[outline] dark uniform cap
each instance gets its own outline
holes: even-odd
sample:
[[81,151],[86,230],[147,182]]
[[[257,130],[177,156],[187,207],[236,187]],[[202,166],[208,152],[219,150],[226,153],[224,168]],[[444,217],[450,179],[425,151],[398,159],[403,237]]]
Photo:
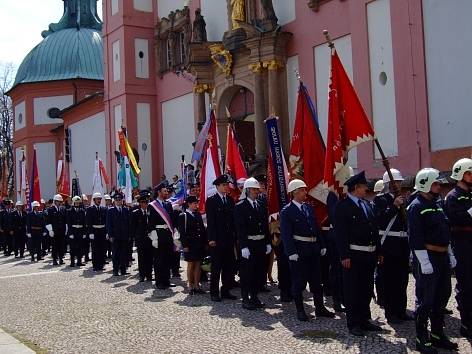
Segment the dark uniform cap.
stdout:
[[199,201],[199,200],[196,196],[190,195],[192,196],[188,196],[185,200],[186,203],[189,204],[194,203]]
[[113,197],[115,199],[123,199],[124,197],[123,193],[119,192],[116,192]]
[[361,172],[349,178],[344,184],[345,185],[349,187],[353,187],[358,184],[363,184],[367,185],[368,183],[365,176],[365,171],[361,171]]
[[163,189],[168,187],[169,185],[168,181],[164,181],[158,184],[158,185],[154,187],[154,192],[156,193]]
[[142,190],[138,196],[137,197],[137,201],[139,202],[148,201],[150,197],[150,194],[148,190]]
[[217,186],[224,183],[229,183],[231,182],[229,176],[225,174],[224,174],[220,176],[213,181],[213,185],[215,185]]
[[8,205],[12,204],[12,201],[9,199],[4,199],[3,202],[4,205]]

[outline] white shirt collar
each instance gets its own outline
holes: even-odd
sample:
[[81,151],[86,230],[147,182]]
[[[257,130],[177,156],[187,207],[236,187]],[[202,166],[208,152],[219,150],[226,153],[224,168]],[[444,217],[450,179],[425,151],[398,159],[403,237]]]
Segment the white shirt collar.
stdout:
[[301,211],[302,209],[302,204],[294,200],[292,200],[292,203],[297,206]]
[[220,197],[222,200],[226,198],[226,194],[223,194],[218,191],[217,192],[217,193]]
[[253,208],[254,208],[255,205],[257,205],[257,201],[253,200],[249,197],[245,198],[249,201]]

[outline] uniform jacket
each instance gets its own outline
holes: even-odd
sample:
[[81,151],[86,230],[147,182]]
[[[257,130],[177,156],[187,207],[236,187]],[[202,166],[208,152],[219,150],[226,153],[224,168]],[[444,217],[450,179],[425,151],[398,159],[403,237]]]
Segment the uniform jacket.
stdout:
[[[255,242],[261,243],[270,244],[270,237],[268,225],[268,214],[266,206],[263,202],[256,201],[258,206],[257,211],[248,199],[244,199],[236,204],[234,214],[234,221],[236,229],[236,232],[239,243],[241,249],[248,247]],[[266,239],[259,241],[253,241],[248,239],[248,235],[264,235]]]
[[97,229],[93,228],[93,225],[106,225],[107,212],[107,208],[103,206],[96,206],[94,205],[86,208],[86,217],[87,229],[89,234],[94,234],[97,232],[106,232],[106,229]]
[[[465,190],[457,186],[449,192],[445,200],[444,209],[449,220],[453,228],[452,233],[454,237],[459,237],[463,236],[472,238],[472,231],[460,230],[460,227],[472,227],[472,217],[468,212],[472,207],[472,193]],[[454,229],[454,227],[458,227],[458,229]]]
[[[71,209],[67,210],[66,217],[68,228],[68,235],[83,236],[86,232],[87,227],[86,220],[86,214],[84,208],[78,208],[72,207]],[[82,225],[82,228],[73,228],[72,225]]]
[[131,211],[130,230],[130,234],[131,238],[138,240],[148,236],[149,213],[149,209],[145,209],[144,211],[140,208]]
[[408,208],[409,243],[412,250],[425,250],[425,244],[428,244],[445,247],[449,245],[451,235],[449,223],[447,217],[438,201],[434,200],[429,200],[418,194]]
[[207,232],[208,234],[208,241],[216,241],[216,247],[226,247],[224,248],[234,247],[236,240],[236,236],[234,222],[234,201],[228,196],[226,196],[227,203],[225,205],[218,193],[206,199]]
[[20,212],[18,210],[14,210],[14,211],[10,213],[9,223],[9,227],[10,231],[13,231],[15,236],[21,236],[26,234],[27,214],[25,211],[22,211],[20,216]]
[[289,256],[298,253],[297,248],[309,243],[302,241],[294,240],[293,235],[308,237],[316,237],[317,239],[316,243],[321,248],[319,249],[325,248],[324,242],[321,236],[321,229],[316,220],[312,207],[308,204],[304,203],[309,213],[308,217],[298,206],[291,202],[284,207],[280,213],[281,223],[281,235],[286,255]]
[[351,258],[351,252],[359,252],[350,250],[350,244],[361,246],[377,246],[378,251],[380,248],[380,240],[378,228],[376,224],[375,217],[369,202],[363,202],[367,211],[368,217],[364,212],[349,196],[347,196],[338,202],[335,209],[335,234],[336,242],[341,259]]
[[207,234],[206,229],[204,225],[203,220],[199,212],[194,212],[193,215],[189,212],[184,212],[179,215],[177,224],[180,236],[180,240],[184,248],[188,247],[190,248],[195,247],[199,247],[204,248],[207,243]]
[[1,209],[0,212],[0,232],[5,232],[6,234],[9,230],[9,224],[10,212],[6,209]]
[[130,240],[130,210],[124,206],[120,208],[117,207],[109,208],[106,221],[107,225],[107,230],[109,237],[119,240]]
[[[28,213],[27,218],[27,232],[33,235],[37,235],[41,236],[45,233],[47,232],[45,218],[44,213],[41,211],[36,212],[32,211]],[[33,227],[39,227],[43,228],[41,230],[33,229]]]
[[61,235],[65,235],[66,231],[66,223],[67,225],[66,216],[66,211],[65,207],[60,207],[52,206],[47,209],[46,218],[46,223],[51,225],[54,232],[55,237]]

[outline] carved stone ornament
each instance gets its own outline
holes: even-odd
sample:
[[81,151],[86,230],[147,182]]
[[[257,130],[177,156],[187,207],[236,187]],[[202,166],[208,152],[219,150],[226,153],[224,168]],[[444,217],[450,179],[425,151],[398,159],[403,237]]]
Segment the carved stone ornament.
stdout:
[[214,63],[224,72],[226,76],[230,76],[232,69],[233,59],[231,53],[221,44],[214,44],[209,47],[211,53],[211,57]]
[[197,83],[193,88],[193,92],[199,94],[205,93],[209,93],[213,92],[214,87],[212,86],[214,85],[203,83]]
[[263,69],[263,64],[261,62],[257,62],[249,65],[249,69],[254,73],[261,73]]
[[284,68],[284,63],[278,60],[274,59],[272,60],[264,61],[262,64],[264,68],[266,68],[269,70],[278,70]]

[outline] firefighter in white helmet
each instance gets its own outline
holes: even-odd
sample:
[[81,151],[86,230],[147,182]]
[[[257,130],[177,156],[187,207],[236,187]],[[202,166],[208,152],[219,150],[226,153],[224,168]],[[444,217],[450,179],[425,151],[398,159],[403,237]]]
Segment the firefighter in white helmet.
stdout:
[[258,200],[260,189],[259,181],[252,177],[245,180],[239,202],[236,204],[234,213],[236,232],[241,252],[241,261],[240,268],[241,286],[242,304],[243,308],[250,310],[265,307],[258,297],[258,295],[261,285],[265,283],[267,264],[267,256],[272,250],[270,243],[270,238],[266,205]]
[[73,205],[67,212],[68,235],[70,247],[70,267],[83,266],[82,259],[84,247],[84,242],[87,236],[86,233],[86,219],[85,212],[84,208],[80,208],[81,201],[81,197],[77,196],[73,196],[72,201]]
[[292,295],[296,306],[297,314],[297,318],[301,321],[308,321],[309,317],[305,311],[302,295],[307,283],[310,285],[310,290],[313,294],[315,309],[315,313],[317,317],[335,317],[334,313],[327,310],[323,302],[323,292],[321,284],[321,268],[320,257],[326,253],[326,248],[323,240],[321,236],[321,229],[315,217],[312,207],[305,202],[307,195],[307,187],[304,181],[297,179],[290,181],[287,190],[291,197],[292,201],[283,208],[280,214],[281,220],[281,236],[286,255],[288,256],[292,283]]
[[56,194],[53,198],[53,205],[47,209],[46,216],[46,227],[48,231],[51,238],[53,265],[64,264],[63,258],[66,245],[65,247],[66,222],[66,210],[63,206],[63,199],[60,194]]
[[457,281],[456,294],[456,298],[461,318],[461,326],[460,331],[461,335],[472,340],[472,159],[464,158],[457,161],[453,166],[451,177],[457,181],[455,188],[449,192],[446,198],[444,207],[452,228],[452,243],[454,252],[457,259],[457,265],[455,271]]
[[[28,214],[27,219],[27,236],[29,240],[29,248],[32,262],[42,260],[41,243],[42,238],[47,235],[47,231],[46,227],[45,218],[43,212],[39,210],[40,208],[40,203],[37,201],[33,201],[31,205],[33,210]],[[37,258],[35,260],[35,254]]]
[[[415,188],[418,192],[408,208],[408,225],[410,246],[414,254],[414,271],[416,282],[416,296],[417,300],[416,317],[416,349],[423,353],[438,353],[434,347],[451,350],[458,350],[457,344],[450,341],[444,332],[444,311],[451,294],[451,268],[455,267],[457,262],[450,246],[451,232],[447,218],[439,202],[441,183],[440,174],[438,170],[431,168],[424,168],[417,173],[415,181]],[[428,320],[431,320],[431,338],[428,332]]]

